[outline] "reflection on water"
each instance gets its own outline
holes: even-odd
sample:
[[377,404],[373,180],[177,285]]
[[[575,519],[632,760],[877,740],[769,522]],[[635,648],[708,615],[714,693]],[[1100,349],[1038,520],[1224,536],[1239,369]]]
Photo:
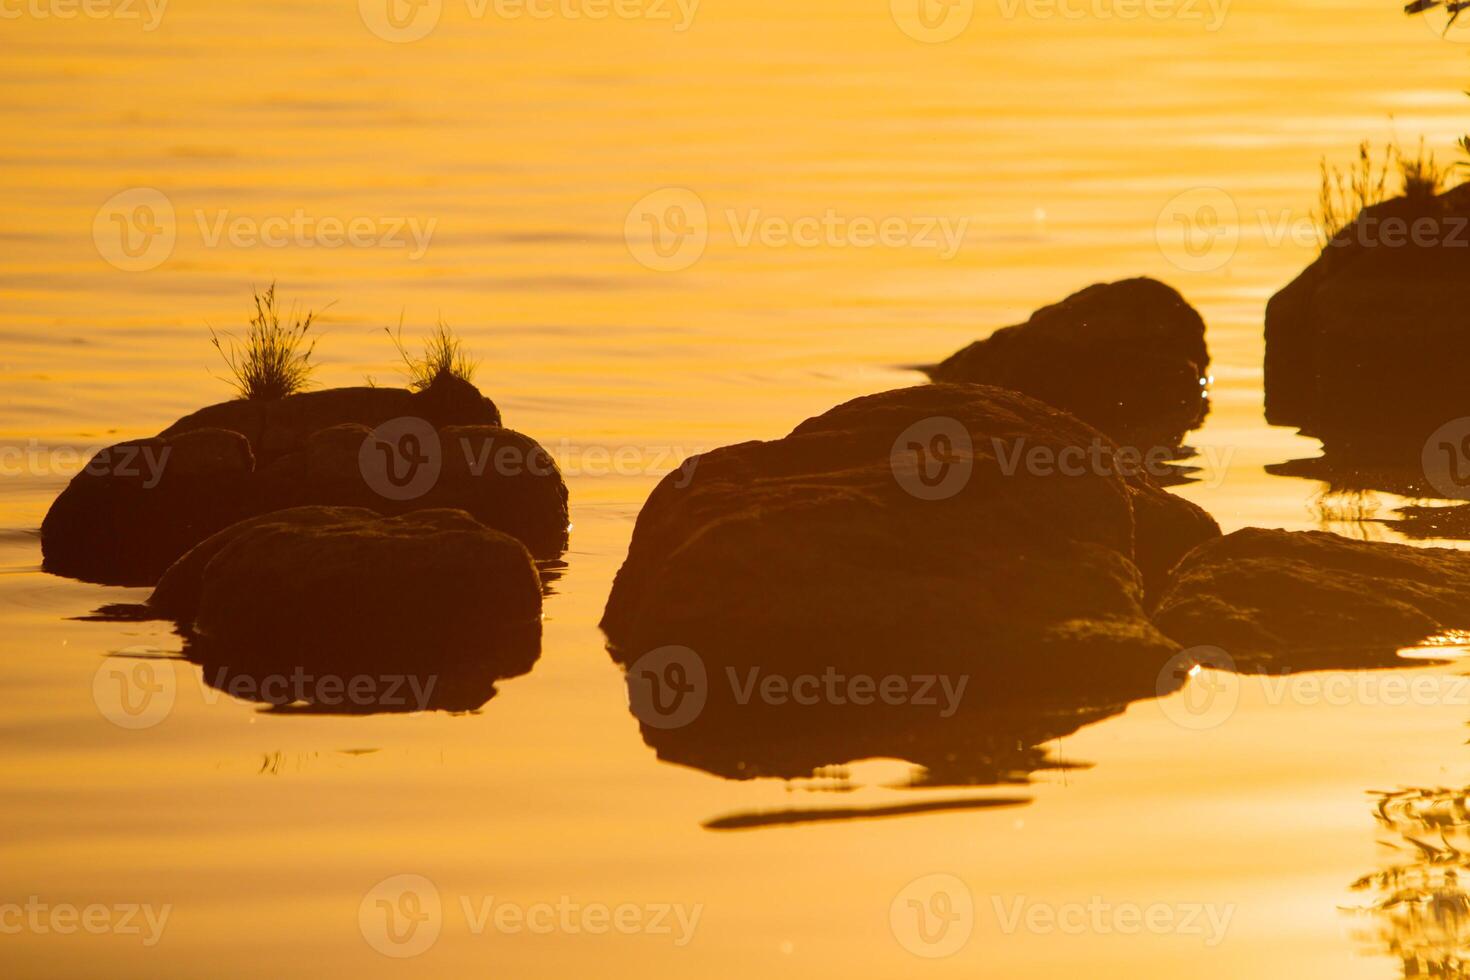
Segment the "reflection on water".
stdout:
[[1470,804],[1470,789],[1424,788],[1377,793],[1376,818],[1385,835],[1380,842],[1393,851],[1392,864],[1353,883],[1353,890],[1368,893],[1371,903],[1362,910],[1372,922],[1360,935],[1402,962],[1403,977],[1462,977],[1470,974],[1470,894],[1462,877],[1470,874]]

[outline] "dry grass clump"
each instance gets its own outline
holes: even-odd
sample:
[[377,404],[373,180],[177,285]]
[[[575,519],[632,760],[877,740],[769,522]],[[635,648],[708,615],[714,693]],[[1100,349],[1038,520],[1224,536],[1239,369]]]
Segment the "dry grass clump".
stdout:
[[211,342],[220,353],[232,376],[226,380],[235,387],[240,398],[248,400],[274,400],[302,391],[307,387],[315,365],[310,362],[317,338],[309,336],[316,314],[311,310],[299,316],[294,305],[284,316],[278,304],[275,286],[274,282],[265,291],[252,290],[255,308],[243,343],[229,333],[222,336],[211,328]]
[[[1326,246],[1344,229],[1351,225],[1363,210],[1390,198],[1390,178],[1397,173],[1399,194],[1412,200],[1428,200],[1438,195],[1445,187],[1448,171],[1436,163],[1433,153],[1427,152],[1422,137],[1414,156],[1410,157],[1394,142],[1389,142],[1376,159],[1368,140],[1359,144],[1355,165],[1346,169],[1328,165],[1325,157],[1321,162],[1318,208],[1314,214],[1322,244]],[[1470,150],[1470,137],[1461,142]]]
[[390,327],[385,329],[403,361],[411,390],[424,390],[443,378],[454,378],[471,383],[479,362],[469,356],[462,342],[442,320],[430,335],[424,338],[423,354],[415,355],[408,350],[402,339],[402,320],[396,333]]

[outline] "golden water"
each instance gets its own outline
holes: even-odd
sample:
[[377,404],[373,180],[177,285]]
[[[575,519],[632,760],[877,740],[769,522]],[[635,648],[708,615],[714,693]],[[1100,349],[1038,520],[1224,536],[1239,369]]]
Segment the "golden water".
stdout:
[[[1179,3],[1141,19],[1125,4],[1073,2],[1079,19],[983,0],[958,38],[932,44],[901,31],[886,0],[704,0],[685,29],[673,0],[632,4],[644,17],[538,18],[446,0],[429,35],[401,44],[374,35],[354,3],[173,0],[160,20],[56,15],[65,3],[3,4],[0,326],[0,651],[7,697],[0,723],[0,902],[171,906],[161,941],[149,948],[136,936],[0,931],[0,966],[8,976],[301,974],[465,976],[1042,976],[1398,976],[1380,921],[1342,911],[1371,899],[1347,886],[1384,862],[1370,791],[1470,783],[1456,668],[1405,665],[1439,693],[1411,704],[1345,676],[1353,696],[1331,699],[1245,677],[1233,716],[1205,732],[1175,725],[1167,701],[1141,703],[1050,748],[1090,769],[1039,773],[1034,785],[960,793],[1029,797],[1025,806],[733,832],[704,829],[713,817],[787,807],[913,803],[905,766],[877,759],[823,780],[731,782],[658,762],[642,741],[596,623],[641,503],[662,472],[699,449],[771,436],[846,398],[918,381],[911,370],[1090,282],[1148,273],[1176,285],[1209,321],[1214,411],[1191,443],[1224,462],[1182,490],[1231,529],[1252,524],[1395,537],[1320,500],[1319,484],[1266,475],[1264,465],[1315,454],[1316,444],[1261,420],[1261,323],[1265,300],[1314,256],[1307,229],[1319,156],[1348,159],[1358,139],[1425,136],[1441,149],[1466,128],[1467,47],[1439,39],[1388,1],[1290,2]],[[442,316],[482,358],[478,381],[516,427],[551,447],[568,471],[574,524],[568,569],[549,601],[541,662],[472,716],[290,717],[203,692],[196,667],[172,661],[178,699],[160,725],[127,731],[100,712],[92,683],[103,665],[150,662],[108,654],[179,650],[166,626],[76,621],[100,604],[143,596],[42,575],[35,529],[74,466],[68,454],[158,430],[183,413],[226,396],[207,328],[240,328],[252,286],[277,280],[284,296],[327,310],[319,382],[395,381],[388,323],[417,332]],[[700,906],[692,942],[654,933],[479,930],[464,911],[495,902]],[[968,222],[962,248],[799,246],[740,240],[748,220],[828,215],[849,219]],[[415,958],[384,957],[365,938],[359,907],[376,883],[401,873],[428,877],[445,903],[438,942]],[[950,958],[917,959],[889,923],[906,885],[932,873],[956,876],[975,899],[973,934]],[[635,203],[689,189],[709,213],[708,248],[688,269],[649,269],[624,236]],[[1232,909],[1222,941],[1172,930],[1004,928],[1016,904],[1066,910],[1081,905]],[[329,249],[308,234],[271,246],[212,229],[296,216],[431,230],[424,251],[366,243]],[[174,243],[154,269],[119,252],[107,201],[150,187],[172,208]],[[1172,201],[1218,201],[1239,242],[1229,261],[1195,261],[1170,238]]]

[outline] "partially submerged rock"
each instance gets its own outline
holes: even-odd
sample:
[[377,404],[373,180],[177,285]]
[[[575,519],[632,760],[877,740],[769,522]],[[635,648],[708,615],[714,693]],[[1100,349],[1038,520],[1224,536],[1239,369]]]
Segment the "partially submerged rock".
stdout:
[[1111,441],[1067,414],[1013,391],[977,385],[926,385],[853,400],[805,423],[781,441],[743,443],[706,454],[659,484],[640,514],[626,563],[618,574],[603,620],[616,659],[630,665],[652,649],[674,644],[694,650],[717,676],[754,667],[785,672],[944,673],[969,677],[969,703],[999,705],[1019,697],[1125,687],[1153,689],[1161,666],[1176,648],[1147,621],[1141,558],[1160,579],[1177,558],[1219,529],[1196,507],[1155,487],[1145,474],[1120,474]]
[[1203,395],[1209,360],[1203,319],[1176,290],[1153,279],[1136,278],[1088,287],[1058,303],[1039,309],[1024,323],[1003,328],[957,352],[928,371],[935,381],[980,383],[1015,389],[1068,412],[1121,442],[1177,445],[1183,435],[1201,422],[1208,407]]
[[197,542],[238,519],[249,509],[249,487],[256,465],[250,444],[241,433],[214,428],[202,428],[167,436],[125,442],[101,451],[78,473],[48,511],[42,526],[42,545],[46,570],[82,579],[120,585],[150,585],[169,564]]
[[1401,452],[1412,460],[1428,436],[1443,424],[1470,414],[1463,383],[1470,370],[1470,325],[1465,312],[1470,306],[1470,185],[1462,185],[1436,197],[1399,198],[1368,208],[1337,236],[1297,278],[1269,300],[1266,315],[1265,393],[1268,422],[1296,427],[1323,440],[1332,449],[1366,455]]
[[1456,630],[1470,630],[1470,553],[1355,540],[1324,532],[1294,532],[1248,528],[1202,544],[1179,563],[1154,615],[1157,627],[1183,646],[1218,646],[1233,658],[1238,669],[1267,668],[1274,672],[1335,667],[1385,666],[1397,662],[1396,652]]
[[342,703],[322,706],[342,711],[472,709],[494,693],[494,681],[527,672],[539,653],[541,586],[532,557],[518,540],[481,525],[464,511],[424,510],[389,519],[354,508],[305,507],[252,519],[216,534],[178,561],[165,576],[148,602],[157,614],[182,622],[188,639],[186,654],[206,667],[206,682],[236,695],[247,687],[267,703],[311,702],[324,677],[345,683],[359,676],[372,679],[371,692],[420,692],[407,706],[385,704],[377,696],[355,700],[351,691],[336,684]]
[[540,557],[553,558],[566,547],[567,488],[550,454],[529,437],[501,427],[499,411],[468,382],[446,377],[425,390],[354,388],[309,392],[273,401],[234,401],[206,408],[170,426],[161,436],[105,449],[60,495],[42,525],[45,567],[54,573],[119,585],[152,585],[181,554],[213,533],[252,516],[308,505],[359,506],[391,514],[433,507],[467,510],[483,523],[518,537]]

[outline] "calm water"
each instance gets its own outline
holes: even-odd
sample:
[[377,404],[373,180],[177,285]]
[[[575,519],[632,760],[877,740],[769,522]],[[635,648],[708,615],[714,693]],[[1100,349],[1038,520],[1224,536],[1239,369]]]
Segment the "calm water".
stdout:
[[[170,907],[162,935],[0,932],[6,975],[341,975],[896,976],[921,968],[935,975],[1396,977],[1395,947],[1455,947],[1418,921],[1348,912],[1378,894],[1348,887],[1363,875],[1415,862],[1413,819],[1376,820],[1374,791],[1470,784],[1466,699],[1457,667],[1404,666],[1433,696],[1406,700],[1367,675],[1318,675],[1347,698],[1245,677],[1232,715],[1204,731],[1175,723],[1185,696],[1143,703],[1048,747],[1075,768],[1043,771],[1029,787],[909,790],[907,764],[877,759],[802,782],[732,781],[659,762],[642,740],[596,624],[641,503],[660,475],[689,453],[748,438],[774,437],[837,401],[918,380],[910,369],[1093,281],[1147,273],[1174,284],[1205,314],[1214,361],[1213,414],[1191,441],[1215,464],[1182,490],[1231,529],[1252,524],[1395,538],[1379,524],[1353,522],[1316,482],[1267,475],[1265,465],[1315,455],[1317,444],[1261,420],[1263,304],[1315,254],[1305,227],[1321,154],[1346,160],[1359,138],[1424,135],[1441,148],[1464,129],[1468,47],[1439,40],[1388,2],[1179,4],[1156,20],[1102,2],[1078,20],[981,0],[966,31],[944,44],[909,37],[882,0],[705,0],[687,21],[676,4],[641,0],[626,18],[536,18],[445,0],[427,37],[403,44],[374,35],[353,3],[174,0],[151,31],[150,16],[60,19],[46,3],[4,21],[0,297],[0,649],[8,698],[0,730],[0,903]],[[548,602],[542,660],[475,715],[285,716],[205,691],[196,666],[157,658],[181,646],[166,626],[78,621],[100,604],[145,596],[42,575],[36,528],[84,450],[156,430],[226,393],[206,328],[241,328],[251,287],[275,279],[284,295],[327,310],[320,383],[396,380],[384,324],[420,331],[442,316],[483,358],[478,380],[515,426],[551,447],[569,474],[575,524],[567,569]],[[431,880],[442,902],[437,942],[412,959],[381,956],[364,932],[375,884],[404,873]],[[699,910],[692,936],[658,931],[512,930],[478,918],[493,903]],[[1018,796],[1026,805],[743,831],[708,830],[711,819],[789,807],[866,807]],[[954,876],[974,902],[951,957],[919,960],[899,918],[929,875]],[[666,188],[689,189],[709,217],[705,252],[661,258],[624,233],[637,202],[689,202]],[[133,731],[109,722],[98,670],[149,663],[168,674],[177,693],[160,723]],[[123,254],[112,217],[143,201],[162,236]],[[1225,237],[1181,251],[1173,214],[1210,206]],[[815,246],[780,244],[744,229],[832,215]],[[854,245],[852,220],[895,221],[906,244]],[[1129,928],[1128,909],[1171,913],[1175,927]],[[365,19],[401,38],[429,21],[388,22],[369,2]],[[926,246],[929,226],[962,229],[958,251]],[[358,243],[328,248],[335,221],[356,224]],[[1387,517],[1393,497],[1354,504]],[[1077,908],[1103,910],[1077,929]]]

